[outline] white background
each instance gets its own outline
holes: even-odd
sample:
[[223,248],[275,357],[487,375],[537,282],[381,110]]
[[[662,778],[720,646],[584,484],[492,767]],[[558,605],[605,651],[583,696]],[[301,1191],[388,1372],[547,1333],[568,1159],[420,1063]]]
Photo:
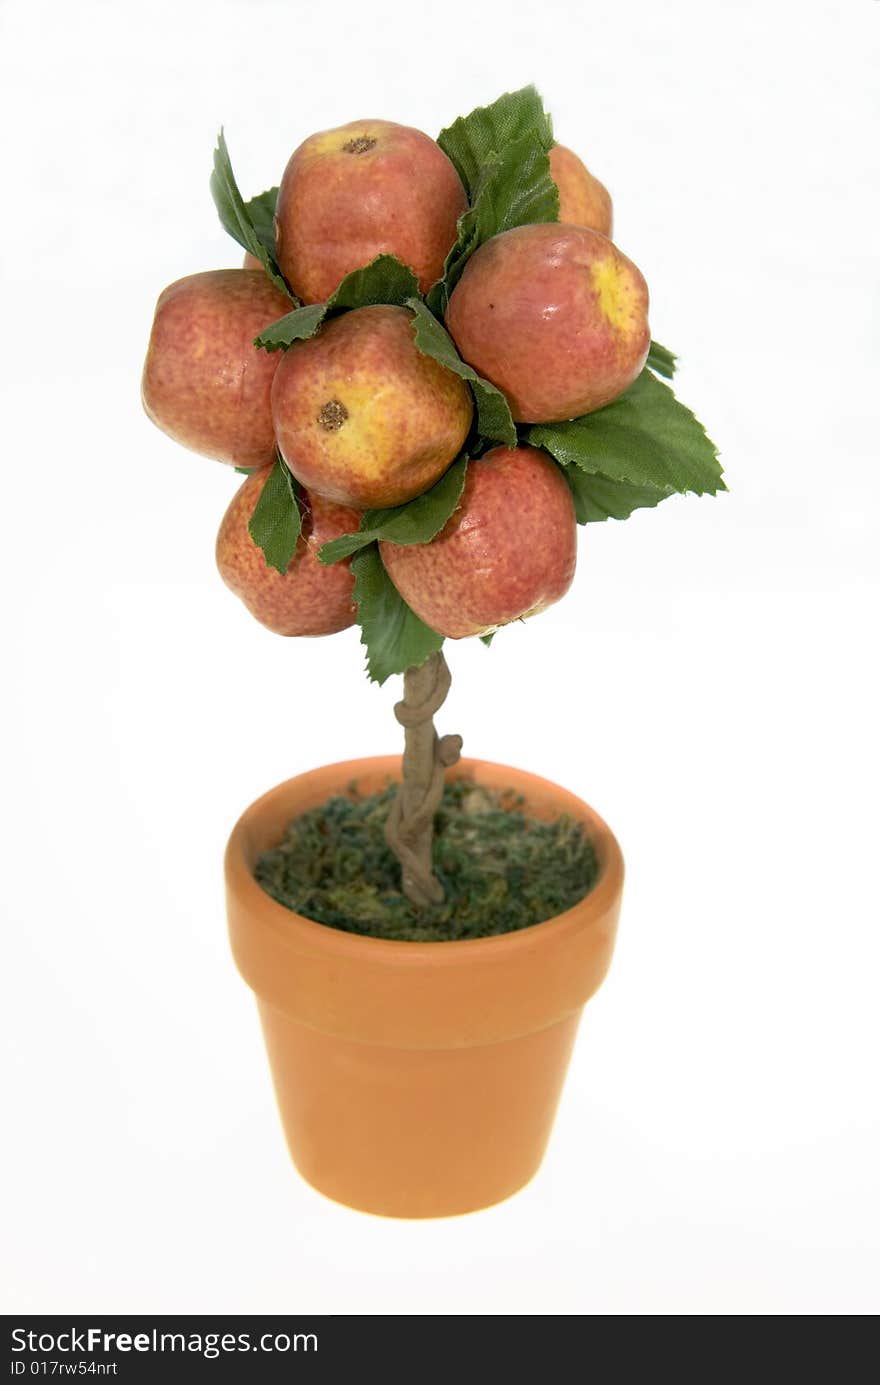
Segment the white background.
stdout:
[[[846,1314],[877,1310],[877,971],[878,961],[877,549],[876,106],[878,4],[491,2],[451,10],[409,3],[6,3],[1,6],[0,113],[4,137],[2,305],[3,599],[3,1014],[7,1031],[5,1311],[557,1314]],[[590,799],[618,832],[630,868],[619,946],[610,978],[587,1010],[551,1148],[539,1178],[511,1202],[472,1217],[415,1225],[360,1216],[323,1200],[291,1170],[276,1116],[254,1006],[227,953],[220,869],[225,836],[241,809],[269,785],[320,762],[396,749],[395,689],[366,683],[356,630],[323,642],[282,641],[254,623],[213,571],[214,531],[238,480],[224,467],[178,449],[140,414],[139,373],[157,292],[181,274],[240,262],[206,191],[212,149],[222,121],[245,196],[277,181],[290,152],[312,130],[373,114],[436,131],[452,117],[532,79],[542,88],[561,140],[577,149],[613,192],[618,240],[652,285],[654,335],[682,355],[678,390],[723,448],[730,496],[681,500],[582,532],[580,569],[570,597],[529,625],[450,649],[454,683],[441,725],[463,732],[468,752],[540,772]]]

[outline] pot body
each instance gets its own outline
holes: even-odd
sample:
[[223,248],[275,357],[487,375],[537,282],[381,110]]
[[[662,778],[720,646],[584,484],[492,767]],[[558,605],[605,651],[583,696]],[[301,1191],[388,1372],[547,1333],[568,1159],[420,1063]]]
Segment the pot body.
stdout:
[[613,950],[623,879],[621,850],[606,824],[583,802],[550,782],[518,770],[465,758],[450,773],[494,789],[512,789],[525,798],[527,811],[545,819],[567,814],[584,822],[597,852],[600,874],[590,894],[563,915],[526,929],[490,938],[438,943],[395,942],[344,933],[295,914],[267,896],[251,875],[258,855],[279,841],[290,819],[354,785],[367,794],[400,777],[400,757],[377,757],[328,766],[298,776],[275,788],[246,810],[231,835],[225,858],[230,939],[239,970],[256,994],[280,1111],[293,1161],[310,1184],[335,1200],[371,1213],[410,1218],[452,1215],[481,1208],[511,1195],[535,1174],[546,1147],[582,1009],[606,974]]

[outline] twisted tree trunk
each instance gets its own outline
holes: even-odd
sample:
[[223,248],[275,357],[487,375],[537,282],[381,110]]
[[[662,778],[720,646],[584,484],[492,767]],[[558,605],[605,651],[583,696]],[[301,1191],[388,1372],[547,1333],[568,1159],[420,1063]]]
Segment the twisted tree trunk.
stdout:
[[403,893],[418,907],[441,902],[444,896],[443,888],[433,871],[432,852],[434,818],[443,794],[445,771],[459,759],[463,739],[457,735],[438,737],[432,720],[448,694],[451,678],[443,653],[437,651],[421,666],[408,669],[404,675],[404,697],[394,706],[395,715],[405,732],[402,783],[395,797],[385,828],[386,841],[401,863]]

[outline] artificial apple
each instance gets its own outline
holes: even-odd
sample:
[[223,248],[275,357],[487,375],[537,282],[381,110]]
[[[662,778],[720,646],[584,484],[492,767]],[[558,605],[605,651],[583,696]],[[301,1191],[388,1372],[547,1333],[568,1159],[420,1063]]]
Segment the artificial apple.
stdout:
[[592,175],[577,155],[565,146],[555,144],[549,154],[551,175],[558,188],[560,201],[559,222],[582,226],[593,229],[608,237],[612,235],[612,205],[610,195],[602,183]]
[[524,225],[492,237],[471,256],[450,298],[445,321],[463,358],[505,393],[517,422],[561,421],[596,410],[622,394],[644,367],[650,342],[647,286],[638,268],[603,235],[588,228],[552,223]]
[[338,632],[354,623],[353,580],[348,560],[326,567],[318,561],[317,552],[322,544],[358,528],[361,514],[326,501],[321,496],[305,494],[302,503],[302,534],[295,553],[284,575],[268,565],[261,549],[254,542],[247,528],[258,500],[273,467],[267,466],[251,474],[237,491],[222,520],[216,543],[216,562],[222,578],[257,620],[274,632],[286,636],[320,636]]
[[415,613],[436,632],[454,639],[488,633],[507,622],[537,614],[561,598],[571,586],[576,564],[576,523],[571,492],[560,470],[542,451],[529,447],[496,447],[468,466],[461,503],[438,536],[427,544],[404,546],[385,541],[380,544],[381,556],[392,582]]
[[291,309],[291,301],[275,288],[262,270],[228,269],[198,273],[177,281],[165,289],[158,300],[142,379],[142,397],[145,410],[154,423],[178,442],[192,450],[230,464],[251,467],[269,463],[275,454],[270,395],[272,380],[278,365],[278,358],[253,346],[254,336]]
[[458,376],[418,350],[413,337],[411,311],[400,307],[381,305],[355,309],[327,322],[313,338],[292,344],[280,364],[272,387],[272,409],[277,443],[291,471],[308,489],[344,505],[362,509],[396,506],[425,491],[443,474],[459,452],[470,427],[473,407],[469,389]]
[[457,219],[468,206],[465,191],[453,165],[434,140],[418,130],[383,120],[367,119],[310,136],[291,156],[281,181],[276,206],[275,223],[278,263],[287,281],[305,304],[326,300],[347,273],[364,266],[381,253],[392,253],[415,271],[423,292],[442,276],[445,258],[457,238]]

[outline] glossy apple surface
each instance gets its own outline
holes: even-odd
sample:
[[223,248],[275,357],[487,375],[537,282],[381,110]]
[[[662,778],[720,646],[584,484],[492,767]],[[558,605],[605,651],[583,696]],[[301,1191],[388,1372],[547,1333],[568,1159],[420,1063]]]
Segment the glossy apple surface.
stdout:
[[457,238],[457,220],[467,206],[464,189],[455,168],[436,142],[419,130],[378,119],[366,119],[311,136],[292,154],[280,183],[275,216],[278,261],[285,278],[305,304],[324,301],[350,271],[363,267],[381,253],[393,254],[414,270],[424,293],[442,275],[445,257]]
[[559,191],[560,201],[559,222],[583,226],[597,231],[610,238],[612,234],[613,222],[612,202],[608,191],[573,151],[562,145],[555,145],[550,151],[550,171]]
[[527,422],[561,421],[593,411],[621,395],[644,367],[650,342],[647,286],[638,268],[602,234],[586,228],[552,223],[522,226],[493,237],[473,254],[450,298],[445,321],[462,357],[506,394],[515,420]]
[[293,474],[309,489],[339,503],[362,509],[400,505],[430,487],[455,459],[469,430],[473,409],[470,391],[459,377],[417,349],[412,332],[412,313],[404,308],[382,305],[348,311],[325,324],[313,338],[295,343],[287,350],[276,374],[272,392],[274,426],[280,450]]
[[154,423],[183,446],[229,464],[247,467],[262,466],[274,459],[275,447],[271,410],[271,384],[279,363],[278,355],[255,348],[254,336],[291,309],[291,301],[274,287],[265,273],[240,268],[205,272],[183,278],[165,289],[158,300],[142,380],[142,397],[145,410]]
[[407,546],[381,542],[381,556],[391,580],[415,613],[438,633],[454,639],[487,633],[511,621],[537,614],[560,599],[570,587],[576,566],[576,524],[571,494],[561,471],[543,452],[526,446],[513,449],[497,447],[469,464],[461,503],[439,535],[428,544]]
[[322,544],[358,528],[361,514],[325,501],[320,496],[305,495],[303,505],[303,531],[296,551],[284,575],[267,564],[263,553],[250,536],[248,526],[258,500],[273,467],[267,466],[249,476],[237,491],[222,520],[216,543],[216,560],[221,577],[259,622],[274,632],[286,636],[320,636],[339,632],[354,623],[353,580],[348,560],[329,566],[320,564],[317,554]]

